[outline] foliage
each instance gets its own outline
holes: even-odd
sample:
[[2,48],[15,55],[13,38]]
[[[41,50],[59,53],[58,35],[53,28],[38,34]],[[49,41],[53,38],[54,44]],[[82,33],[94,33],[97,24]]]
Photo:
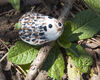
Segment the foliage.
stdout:
[[63,76],[65,67],[64,62],[63,56],[62,56],[61,52],[57,46],[53,46],[55,47],[50,51],[50,53],[47,58],[45,62],[42,67],[42,70],[46,70],[47,71],[49,76],[53,78],[53,80],[57,79],[55,80],[61,80]]
[[72,29],[72,33],[71,34],[68,38],[68,40],[73,41],[84,39],[90,38],[94,36],[94,35],[100,31],[100,22],[99,24],[100,18],[98,17],[97,17],[95,13],[90,10],[86,10],[84,11],[83,11],[76,15],[76,17],[71,20],[72,24],[71,25]]
[[15,43],[15,45],[10,48],[8,55],[8,59],[12,62],[16,64],[22,64],[20,65],[25,64],[31,63],[32,60],[33,62],[33,60],[36,56],[38,52],[38,49],[36,49],[32,46],[25,43],[21,41],[19,41]]
[[21,28],[21,25],[18,23],[16,23],[14,27],[18,30],[22,29]]
[[[92,66],[92,61],[93,61],[91,56],[85,52],[81,45],[75,44],[74,45],[73,41],[78,41],[78,40],[91,38],[96,34],[99,32],[100,34],[100,19],[96,14],[96,13],[89,9],[87,9],[77,14],[75,18],[73,18],[69,21],[66,21],[64,25],[64,31],[60,38],[57,41],[56,45],[60,46],[59,47],[55,46],[54,47],[50,52],[50,53],[47,58],[41,69],[41,70],[45,70],[49,73],[47,74],[54,79],[61,80],[62,76],[63,76],[65,67],[64,62],[63,55],[62,57],[62,52],[60,51],[60,47],[62,47],[67,51],[67,55],[72,59],[73,65],[76,67],[71,71],[75,72],[76,68],[81,72],[79,73],[87,73],[89,71],[91,64]],[[12,62],[16,64],[20,64],[22,68],[26,71],[28,70],[29,66],[34,59],[35,59],[37,54],[39,50],[39,48],[32,46],[21,41],[19,41],[15,43],[15,45],[10,48],[8,56],[8,59]],[[100,0],[85,0],[86,3],[92,8],[96,11],[100,13],[100,6],[99,4]],[[19,10],[20,4],[19,6],[20,2],[19,0],[9,0],[9,1],[16,10]],[[20,25],[18,24],[14,25],[17,26],[17,29],[20,29]],[[28,65],[28,67],[23,67],[26,65]]]
[[64,29],[63,33],[59,39],[57,41],[60,46],[64,48],[69,48],[71,46],[71,42],[67,40],[68,38],[71,34],[72,33],[71,30],[72,26],[71,28],[71,22],[67,22],[63,25],[65,26]]
[[100,0],[84,0],[90,7],[99,13],[100,13]]
[[[84,80],[82,76],[82,74],[76,66],[75,66],[71,57],[69,57],[68,60],[68,64],[67,68],[68,72],[67,71],[68,75],[68,80],[80,80]],[[81,79],[79,79],[79,78],[80,78]]]
[[[68,49],[68,53],[67,53],[70,57],[71,55],[72,60],[75,65],[80,71],[80,72],[85,73],[87,73],[89,71],[89,67],[92,65],[92,61],[93,61],[91,56],[87,53],[85,51],[81,46],[76,44],[72,44],[72,46]],[[77,53],[78,56],[76,56]],[[72,52],[72,50],[73,50],[73,51]]]
[[[21,66],[25,71],[26,73],[29,68],[30,63],[29,65],[29,63],[35,59],[38,52],[38,49],[37,48],[27,44],[21,41],[19,41],[15,43],[15,45],[10,48],[8,56],[8,59],[12,62],[16,64],[22,65]],[[55,48],[51,50],[50,54],[47,58],[47,59],[42,68],[44,70],[48,71],[49,76],[55,78],[53,79],[61,80],[62,76],[63,76],[65,67],[64,62],[63,56],[62,55],[58,47],[53,47]]]
[[8,0],[12,5],[14,8],[14,9],[18,11],[20,8],[20,0]]

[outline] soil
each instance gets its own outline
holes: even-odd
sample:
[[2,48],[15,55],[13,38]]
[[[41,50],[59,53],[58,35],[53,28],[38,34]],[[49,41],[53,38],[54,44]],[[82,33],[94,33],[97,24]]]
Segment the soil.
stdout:
[[[0,9],[1,9],[0,12],[0,38],[5,41],[10,42],[11,42],[17,38],[18,36],[17,32],[14,28],[14,24],[18,21],[18,19],[20,16],[20,14],[16,13],[10,4],[5,5],[7,6],[1,6]],[[5,10],[6,8],[7,10],[8,11]],[[8,5],[8,9],[7,7]],[[12,35],[13,34],[15,35]]]
[[[7,43],[7,47],[10,48],[18,39],[19,41],[18,32],[14,27],[14,25],[22,15],[23,14],[28,11],[32,10],[34,7],[35,6],[30,7],[32,6],[28,6],[26,7],[22,5],[21,11],[20,12],[16,12],[11,5],[12,4],[6,3],[7,4],[0,5],[0,39],[5,43]],[[79,41],[78,43],[81,44],[88,53],[93,56],[94,60],[94,64],[96,64],[92,66],[94,66],[96,70],[96,71],[94,72],[98,74],[99,72],[97,68],[98,65],[100,69],[100,61],[99,63],[100,59],[100,34],[97,35],[95,35],[94,38],[86,40]],[[76,14],[81,11],[88,8],[85,6],[87,5],[83,4],[84,3],[80,1],[80,2],[77,0],[79,2],[75,3],[74,4],[74,5],[68,18],[69,20],[71,17],[75,17],[75,13]],[[35,7],[35,11],[40,11],[38,12],[48,14],[52,16],[58,17],[59,13],[60,12],[53,12],[49,14],[49,11],[45,8],[44,7],[41,11],[41,7],[43,7],[43,5],[36,5]],[[0,57],[0,58],[7,52],[7,51],[6,47],[4,47],[2,42],[0,40],[0,52],[1,53],[2,53],[2,55],[0,54]],[[5,69],[3,71],[5,75],[10,76],[12,72],[11,73],[8,69],[8,73]],[[11,80],[11,78],[7,78],[7,80]],[[4,60],[3,62],[7,61],[8,60]],[[5,63],[6,65],[8,64],[6,63]],[[5,51],[3,52],[1,51]],[[15,71],[14,69],[13,71]]]

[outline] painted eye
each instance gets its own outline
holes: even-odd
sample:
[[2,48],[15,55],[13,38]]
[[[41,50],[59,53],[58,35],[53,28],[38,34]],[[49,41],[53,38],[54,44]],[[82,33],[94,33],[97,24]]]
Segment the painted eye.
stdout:
[[52,24],[49,24],[48,27],[51,28],[53,27]]
[[59,22],[58,25],[61,26],[62,26],[62,23]]

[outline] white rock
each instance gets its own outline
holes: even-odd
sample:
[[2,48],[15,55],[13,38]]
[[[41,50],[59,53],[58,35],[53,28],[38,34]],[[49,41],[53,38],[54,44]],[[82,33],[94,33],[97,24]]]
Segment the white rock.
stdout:
[[62,33],[63,31],[63,24],[61,22],[54,18],[49,16],[44,15],[37,13],[35,13],[29,12],[25,14],[19,19],[19,23],[21,24],[21,30],[19,31],[19,35],[20,37],[23,41],[32,45],[39,45],[52,41],[56,40]]

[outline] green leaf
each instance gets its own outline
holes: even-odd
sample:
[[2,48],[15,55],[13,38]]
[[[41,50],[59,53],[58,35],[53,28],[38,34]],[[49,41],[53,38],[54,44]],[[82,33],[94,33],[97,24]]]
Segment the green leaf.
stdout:
[[21,28],[21,25],[18,23],[17,23],[13,26],[18,30],[22,29]]
[[15,10],[19,10],[20,8],[20,0],[9,0],[10,4],[11,3]]
[[67,22],[69,21],[65,22],[64,26],[64,30],[63,33],[57,41],[60,46],[64,48],[69,48],[71,46],[71,42],[67,40],[67,39],[72,32],[71,31],[71,22]]
[[69,38],[68,36],[68,40],[73,41],[77,40],[90,38],[94,36],[96,33],[100,31],[100,18],[95,15],[95,13],[90,10],[86,10],[84,11],[83,11],[76,15],[76,17],[71,20],[72,22],[71,27],[72,25],[72,34],[71,34]]
[[31,66],[30,62],[29,64],[19,65],[27,74],[30,68],[30,64]]
[[100,13],[100,0],[84,0],[88,5],[96,11]]
[[[72,59],[74,64],[75,64],[75,65],[81,72],[86,73],[89,71],[89,67],[92,65],[93,61],[91,56],[87,53],[86,52],[80,45],[72,44],[71,48],[69,49],[67,54],[70,56],[71,56]],[[73,51],[73,52],[69,50],[72,49]],[[77,53],[78,57],[76,55]]]
[[75,67],[77,66],[75,66],[71,57],[68,57],[68,61],[67,70],[68,80],[84,80],[82,76],[84,74],[80,72],[78,68]]
[[14,46],[11,47],[8,53],[8,60],[16,64],[21,64],[19,65],[31,63],[31,60],[32,62],[35,58],[38,52],[38,49],[37,49],[32,46],[28,44],[23,42],[24,41],[17,41]]
[[58,47],[56,45],[50,52],[44,64],[45,65],[43,65],[41,70],[46,70],[47,71],[49,76],[53,78],[53,80],[57,79],[58,80],[62,80],[62,79],[64,72],[65,67],[64,62],[63,56],[62,55]]

